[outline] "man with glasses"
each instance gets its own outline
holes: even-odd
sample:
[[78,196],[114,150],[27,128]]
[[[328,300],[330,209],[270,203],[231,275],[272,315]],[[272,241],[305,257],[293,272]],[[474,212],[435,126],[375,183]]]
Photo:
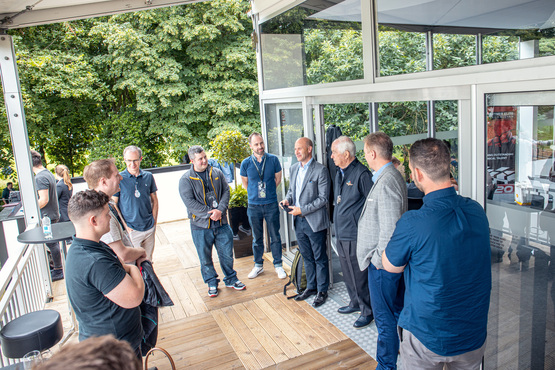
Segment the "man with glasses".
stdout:
[[127,168],[120,173],[122,177],[120,184],[120,192],[116,193],[113,198],[117,204],[119,200],[119,207],[124,220],[126,222],[131,239],[134,246],[144,248],[146,252],[148,260],[152,261],[152,257],[155,240],[155,230],[157,221],[158,209],[157,187],[154,178],[151,173],[145,171],[140,168],[140,164],[143,158],[141,149],[136,146],[128,146],[123,150],[123,155]]

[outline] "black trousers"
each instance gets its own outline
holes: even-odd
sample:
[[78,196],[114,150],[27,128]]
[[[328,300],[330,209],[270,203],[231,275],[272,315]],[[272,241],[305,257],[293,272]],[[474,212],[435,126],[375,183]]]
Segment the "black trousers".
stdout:
[[372,314],[371,303],[368,282],[368,274],[367,269],[360,270],[356,254],[356,241],[337,240],[337,250],[347,289],[350,299],[349,307],[360,309],[362,316],[368,316]]

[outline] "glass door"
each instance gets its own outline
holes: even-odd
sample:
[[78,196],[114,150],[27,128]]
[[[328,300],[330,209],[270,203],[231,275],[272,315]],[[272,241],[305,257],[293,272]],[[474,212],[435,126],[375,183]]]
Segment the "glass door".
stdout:
[[555,286],[554,281],[555,267],[552,255],[555,249],[555,196],[554,133],[555,91],[545,92],[486,94],[486,112],[487,128],[485,148],[486,176],[486,210],[490,225],[490,236],[492,255],[492,291],[489,316],[485,369],[555,369]]
[[[267,152],[276,155],[280,160],[282,167],[282,180],[277,189],[277,193],[278,201],[283,200],[289,188],[290,167],[297,161],[294,151],[295,141],[299,138],[305,136],[305,132],[303,118],[303,108],[302,103],[273,103],[264,105],[265,123],[265,129],[267,140]],[[280,232],[283,248],[283,257],[292,260],[297,247],[297,243],[293,225],[292,216],[282,211],[280,217]]]

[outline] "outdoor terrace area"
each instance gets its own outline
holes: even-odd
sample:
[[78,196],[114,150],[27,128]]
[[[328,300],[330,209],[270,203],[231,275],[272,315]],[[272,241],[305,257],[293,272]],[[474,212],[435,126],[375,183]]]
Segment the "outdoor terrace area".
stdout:
[[[178,369],[190,368],[203,369],[220,368],[224,369],[235,368],[255,369],[274,368],[285,369],[292,368],[315,369],[327,368],[374,369],[377,365],[374,359],[348,336],[310,305],[311,299],[306,302],[289,301],[283,294],[283,285],[287,282],[277,278],[270,261],[266,261],[266,271],[255,279],[248,279],[247,275],[252,267],[252,256],[234,260],[239,277],[248,287],[243,292],[225,288],[220,282],[220,295],[214,299],[207,296],[207,285],[202,281],[197,254],[192,239],[188,220],[158,224],[156,235],[156,246],[153,259],[155,271],[174,302],[174,306],[161,308],[159,312],[159,327],[158,346],[168,351],[172,356]],[[54,300],[46,306],[62,313],[65,332],[71,327],[64,280],[53,283]],[[149,360],[149,366],[156,366],[160,369],[169,369],[170,365],[163,356],[157,355]],[[332,290],[330,299],[319,310],[327,307],[329,312],[335,311],[340,304],[333,299]],[[362,335],[372,335],[371,327],[358,332]],[[215,264],[219,275],[223,277],[215,254]],[[67,343],[79,341],[76,332]],[[293,288],[289,287],[288,294],[292,296]]]

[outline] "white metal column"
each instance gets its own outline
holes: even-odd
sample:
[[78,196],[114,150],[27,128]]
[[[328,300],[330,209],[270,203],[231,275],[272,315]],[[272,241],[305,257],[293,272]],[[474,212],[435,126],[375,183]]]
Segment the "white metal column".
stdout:
[[[40,211],[37,198],[31,160],[29,143],[18,73],[17,68],[15,52],[11,36],[4,34],[0,34],[0,75],[1,75],[7,118],[9,126],[21,197],[26,225],[28,229],[40,224]],[[39,249],[39,262],[44,284],[46,288],[48,296],[52,296],[51,282],[47,268],[48,266],[44,247]]]

